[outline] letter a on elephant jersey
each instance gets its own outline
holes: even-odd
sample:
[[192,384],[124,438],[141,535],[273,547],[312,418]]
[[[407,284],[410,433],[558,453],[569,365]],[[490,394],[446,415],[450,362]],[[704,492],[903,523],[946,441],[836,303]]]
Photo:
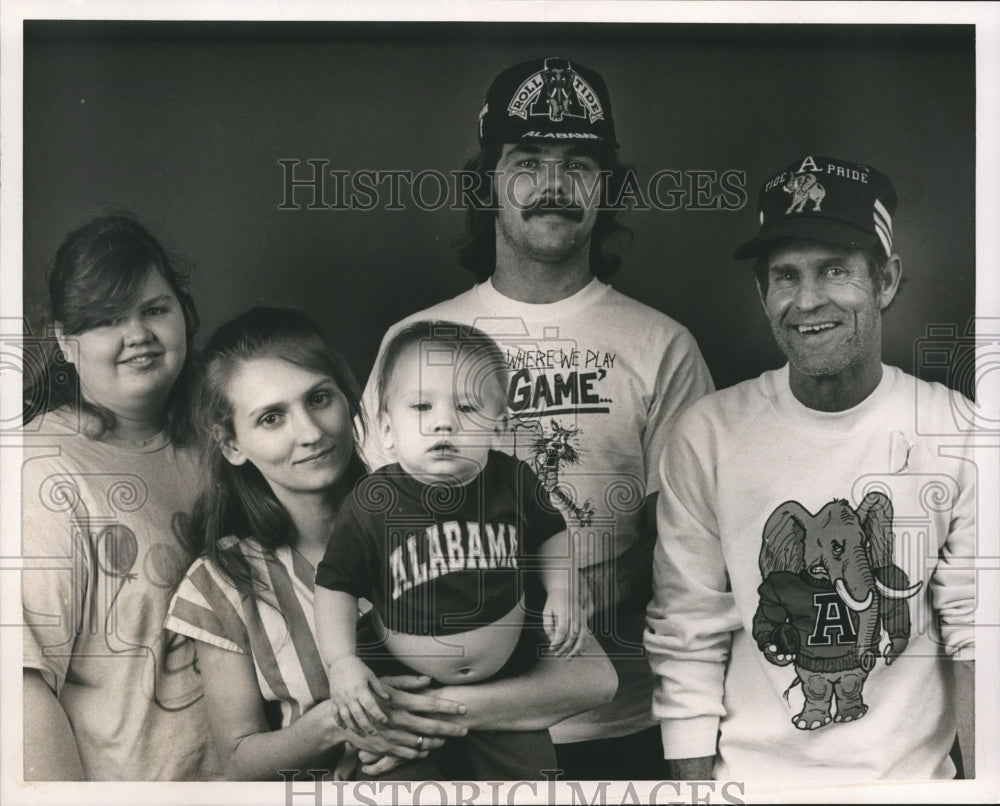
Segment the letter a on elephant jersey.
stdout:
[[853,645],[857,642],[857,634],[850,617],[850,609],[843,605],[836,593],[816,593],[813,598],[815,614],[815,622],[812,632],[807,641],[807,646],[829,646],[835,643]]
[[753,637],[768,663],[781,667],[792,665],[795,673],[789,689],[801,682],[804,699],[803,709],[790,720],[799,730],[815,730],[833,722],[857,721],[868,712],[862,697],[864,682],[875,667],[883,632],[891,641],[886,660],[887,664],[906,649],[910,633],[909,599],[922,588],[922,580],[911,586],[905,572],[894,563],[893,507],[890,500],[883,492],[872,492],[854,510],[846,500],[833,500],[814,515],[796,500],[783,503],[773,511],[764,524],[759,562],[762,582],[758,590],[759,602],[753,623]]

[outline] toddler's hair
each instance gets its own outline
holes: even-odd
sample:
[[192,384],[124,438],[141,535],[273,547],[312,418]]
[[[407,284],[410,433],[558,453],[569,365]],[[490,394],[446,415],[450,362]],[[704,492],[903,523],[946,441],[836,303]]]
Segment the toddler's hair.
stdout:
[[451,351],[451,363],[457,374],[459,370],[466,370],[463,376],[469,388],[465,390],[473,399],[483,401],[488,395],[497,394],[502,408],[506,409],[507,391],[507,366],[502,350],[492,338],[478,328],[447,321],[425,320],[409,324],[394,334],[386,346],[378,368],[377,387],[379,413],[384,413],[388,409],[390,385],[402,354],[411,347],[425,348],[429,346]]

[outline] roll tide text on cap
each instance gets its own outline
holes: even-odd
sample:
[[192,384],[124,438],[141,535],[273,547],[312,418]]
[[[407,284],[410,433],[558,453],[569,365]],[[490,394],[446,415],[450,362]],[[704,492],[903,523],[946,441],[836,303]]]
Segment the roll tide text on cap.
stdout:
[[554,56],[520,63],[501,72],[489,88],[479,119],[479,142],[481,147],[494,144],[525,142],[595,142],[617,148],[609,95],[604,81],[598,73],[568,59]]

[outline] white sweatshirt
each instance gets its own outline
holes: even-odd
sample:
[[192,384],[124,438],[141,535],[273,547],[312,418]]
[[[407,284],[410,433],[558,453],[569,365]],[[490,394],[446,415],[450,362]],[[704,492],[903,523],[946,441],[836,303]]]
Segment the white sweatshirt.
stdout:
[[[955,736],[951,658],[972,659],[975,575],[970,562],[977,552],[975,524],[975,470],[968,441],[955,414],[968,402],[939,384],[928,384],[886,365],[877,390],[850,411],[827,413],[806,408],[790,393],[787,366],[699,400],[679,418],[662,458],[653,600],[648,609],[645,642],[658,685],[653,701],[653,715],[660,720],[666,758],[717,756],[715,774],[719,779],[808,779],[815,783],[878,778],[952,777],[955,769],[947,755]],[[920,587],[905,602],[903,614],[878,625],[876,661],[862,687],[867,714],[853,722],[832,721],[813,730],[798,729],[791,720],[803,709],[803,688],[796,673],[800,665],[829,669],[818,659],[823,641],[851,642],[851,624],[831,627],[830,618],[846,619],[849,610],[832,590],[834,579],[816,581],[806,568],[763,579],[760,562],[765,525],[784,506],[802,515],[803,540],[823,541],[831,524],[822,519],[831,511],[855,512],[870,493],[892,501],[892,523],[887,523],[895,587]],[[765,658],[766,637],[760,637],[762,593],[773,609],[773,591],[780,587],[800,605],[807,601],[813,613],[793,613],[804,631],[796,665],[779,666]],[[888,666],[881,650],[908,631],[902,655]],[[759,641],[752,635],[757,616]]]

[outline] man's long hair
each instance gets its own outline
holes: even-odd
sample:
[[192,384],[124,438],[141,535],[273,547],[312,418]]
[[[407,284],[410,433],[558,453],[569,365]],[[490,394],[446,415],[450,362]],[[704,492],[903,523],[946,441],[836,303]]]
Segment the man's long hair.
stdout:
[[[478,182],[473,192],[479,204],[466,207],[465,234],[456,242],[459,252],[459,263],[475,275],[477,282],[483,282],[494,273],[496,266],[496,243],[495,238],[496,204],[493,177],[501,153],[502,145],[488,145],[465,164],[464,171],[478,174]],[[601,171],[606,172],[606,180],[594,228],[591,235],[590,256],[590,269],[597,278],[603,279],[615,273],[620,267],[623,252],[631,245],[632,231],[620,223],[623,208],[610,202],[619,198],[630,168],[619,161],[616,150],[606,147],[598,147],[597,156]]]

